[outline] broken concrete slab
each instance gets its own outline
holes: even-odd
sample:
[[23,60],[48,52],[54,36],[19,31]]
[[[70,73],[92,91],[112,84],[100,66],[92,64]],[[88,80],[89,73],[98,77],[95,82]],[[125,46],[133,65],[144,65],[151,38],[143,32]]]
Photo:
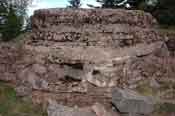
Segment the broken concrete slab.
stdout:
[[149,113],[153,112],[154,108],[154,103],[153,99],[152,99],[149,97],[144,96],[140,95],[137,93],[131,90],[127,89],[114,88],[112,91],[112,102],[115,106],[121,113],[132,114],[151,114]]

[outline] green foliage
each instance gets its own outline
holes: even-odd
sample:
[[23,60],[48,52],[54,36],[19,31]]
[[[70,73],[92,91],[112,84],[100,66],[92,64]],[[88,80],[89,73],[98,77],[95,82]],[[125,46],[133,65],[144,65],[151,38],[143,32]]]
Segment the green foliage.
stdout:
[[154,0],[146,0],[138,5],[140,6],[135,8],[138,8],[136,9],[143,10],[149,12],[157,19],[160,24],[167,25],[175,25],[175,0],[156,0],[158,1]]
[[160,24],[169,25],[175,25],[175,13],[174,12],[175,10],[169,10],[171,9],[167,10],[160,10],[162,9],[158,10],[152,14],[157,18],[157,19]]
[[145,0],[97,0],[98,3],[99,1],[102,5],[102,8],[119,8],[124,7],[124,9],[126,4],[130,4],[132,7],[133,8],[137,7],[139,4],[140,3],[144,1]]
[[5,84],[0,82],[0,115],[3,116],[47,116],[46,112],[40,107],[32,104],[31,100],[29,99],[24,101],[17,97],[15,92],[14,89],[9,86]]
[[15,9],[10,8],[8,15],[7,15],[5,23],[2,30],[1,31],[3,38],[1,38],[5,41],[8,41],[14,38],[20,34],[23,24],[23,20],[22,17],[18,16],[17,15],[14,10]]
[[81,0],[70,0],[69,2],[70,6],[69,4],[68,8],[80,8],[81,4]]
[[97,2],[101,2],[102,6],[102,8],[115,8],[115,0],[101,0],[103,1],[99,1]]
[[[127,1],[123,0],[97,0],[98,3],[99,1],[102,5],[102,8],[121,8],[121,7],[125,8],[126,6],[126,4],[130,4],[132,10],[133,9],[144,10],[144,11],[152,13],[152,15],[156,17],[156,18],[160,24],[169,25],[175,25],[175,0],[125,0]],[[122,5],[118,5],[120,4],[122,3]]]
[[159,104],[157,111],[158,112],[162,113],[163,112],[170,113],[175,111],[175,104],[171,103],[161,103],[163,104]]
[[175,9],[175,1],[173,0],[159,0],[159,2],[155,10],[152,12],[153,16],[155,16],[160,24],[171,25],[175,25],[175,11],[174,13]]
[[2,40],[7,41],[11,40],[13,39],[21,33],[23,29],[24,21],[27,15],[26,13],[27,7],[29,3],[30,0],[29,1],[25,0],[0,0],[0,32],[2,35]]

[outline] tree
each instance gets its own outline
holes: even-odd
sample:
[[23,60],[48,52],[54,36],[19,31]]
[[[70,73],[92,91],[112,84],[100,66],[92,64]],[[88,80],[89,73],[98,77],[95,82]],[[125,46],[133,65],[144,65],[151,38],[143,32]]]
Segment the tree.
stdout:
[[127,8],[132,9],[143,10],[147,12],[149,12],[157,19],[160,24],[173,25],[175,25],[175,0],[97,0],[98,3],[99,1],[102,5],[102,8]]
[[10,40],[10,39],[15,37],[20,33],[21,29],[21,28],[23,25],[22,17],[16,15],[15,10],[11,8],[10,7],[9,11],[8,15],[7,15],[5,24],[2,30],[2,32],[3,40],[6,41]]
[[153,16],[155,16],[157,19],[161,24],[170,25],[175,25],[175,11],[174,13],[175,9],[175,0],[159,0],[158,4],[155,10],[152,12]]
[[70,6],[69,4],[68,8],[80,8],[81,4],[81,0],[70,0],[69,2]]
[[121,8],[134,9],[138,9],[139,7],[152,6],[156,5],[157,4],[157,0],[97,0],[98,3],[99,1],[102,5],[102,8]]
[[102,8],[115,8],[115,0],[97,0],[98,3],[99,1],[102,5]]
[[0,0],[0,33],[2,34],[2,38],[5,42],[6,41],[10,40],[14,38],[21,33],[23,28],[25,19],[26,19],[27,15],[26,10],[27,12],[27,7],[31,1],[27,0]]

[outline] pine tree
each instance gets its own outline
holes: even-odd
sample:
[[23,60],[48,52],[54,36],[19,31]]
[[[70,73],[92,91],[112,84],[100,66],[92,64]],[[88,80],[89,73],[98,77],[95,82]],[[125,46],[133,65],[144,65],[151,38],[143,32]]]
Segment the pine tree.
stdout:
[[81,0],[70,0],[69,2],[70,6],[69,4],[68,8],[80,8],[81,4]]
[[157,5],[155,10],[152,12],[153,16],[155,16],[160,24],[169,25],[175,25],[175,11],[174,13],[175,9],[175,0],[158,0],[158,5]]
[[21,17],[17,15],[16,16],[16,11],[12,8],[10,8],[9,11],[8,15],[7,15],[4,27],[4,29],[2,30],[2,34],[3,38],[1,38],[5,41],[8,41],[14,38],[18,35],[20,34],[23,24],[23,22],[22,17]]
[[100,3],[102,3],[102,7],[105,8],[114,8],[115,6],[115,0],[104,0]]
[[23,26],[25,18],[26,18],[27,14],[26,15],[27,7],[28,5],[30,0],[0,0],[0,34],[2,35],[2,39],[5,41],[8,41],[14,38],[19,35],[22,31]]
[[128,4],[134,8],[136,8],[140,3],[144,1],[145,0],[98,0],[96,1],[102,4],[102,8],[117,8],[126,7],[126,4]]
[[102,6],[100,7],[105,8],[126,8],[126,7],[128,4],[132,7],[129,9],[143,10],[147,12],[149,12],[157,19],[160,24],[171,25],[175,25],[175,0],[97,0],[97,2],[101,3]]

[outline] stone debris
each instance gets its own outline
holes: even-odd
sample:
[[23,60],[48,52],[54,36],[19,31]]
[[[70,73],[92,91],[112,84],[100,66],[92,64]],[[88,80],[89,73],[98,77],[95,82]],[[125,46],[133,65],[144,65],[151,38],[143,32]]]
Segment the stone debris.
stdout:
[[93,114],[93,111],[86,109],[78,109],[70,108],[65,106],[59,105],[58,105],[54,107],[53,106],[49,106],[48,109],[48,116],[96,116],[94,112]]
[[112,109],[109,111],[105,110],[107,109],[101,104],[97,103],[92,106],[92,110],[96,113],[96,116],[120,116],[118,112],[116,111],[112,111]]
[[140,95],[137,93],[131,90],[127,89],[114,88],[112,91],[112,102],[119,111],[124,114],[131,114],[131,116],[135,116],[137,114],[143,115],[147,115],[153,112],[154,111],[154,107],[155,101],[149,97],[147,97]]
[[55,102],[51,102],[53,103],[50,103],[47,109],[48,115],[49,116],[121,116],[118,113],[111,110],[110,112],[106,110],[106,109],[102,104],[96,103],[90,107],[88,107],[80,108],[76,107],[72,108],[74,107],[69,107],[58,104]]

